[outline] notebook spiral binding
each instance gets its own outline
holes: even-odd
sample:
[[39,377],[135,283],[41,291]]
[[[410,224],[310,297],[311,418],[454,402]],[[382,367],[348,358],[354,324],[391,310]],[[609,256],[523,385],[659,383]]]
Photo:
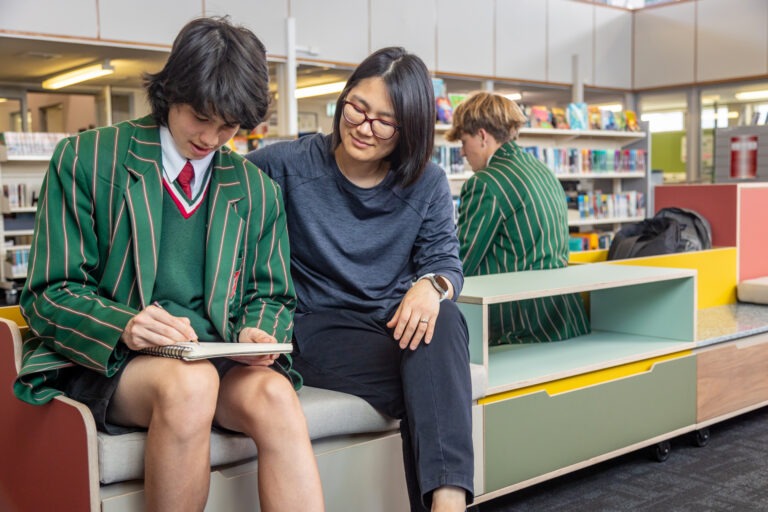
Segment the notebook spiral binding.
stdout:
[[183,359],[183,355],[190,350],[188,347],[176,345],[166,345],[164,346],[159,346],[149,347],[139,350],[140,353],[150,355],[174,358],[179,359]]

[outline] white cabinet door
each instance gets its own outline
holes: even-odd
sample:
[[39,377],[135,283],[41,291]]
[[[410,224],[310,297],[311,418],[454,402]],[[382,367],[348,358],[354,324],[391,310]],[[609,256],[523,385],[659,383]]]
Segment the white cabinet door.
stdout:
[[657,8],[644,9],[635,12],[634,69],[634,88],[644,88],[680,84],[688,84],[694,82],[695,13],[696,2],[686,2]]
[[543,82],[547,80],[547,41],[545,36],[547,20],[547,3],[540,0],[496,0],[495,39],[496,48],[495,55],[496,75],[502,77]]
[[288,0],[259,0],[255,2],[251,0],[205,0],[205,15],[229,15],[234,23],[243,25],[253,31],[265,45],[269,55],[284,57],[287,53],[286,34],[286,19],[288,15]]
[[356,65],[368,55],[369,11],[367,1],[353,0],[291,0],[291,14],[296,20],[296,42],[298,47],[310,50],[310,54],[299,53],[299,57],[309,58]]
[[728,2],[703,0],[698,3],[697,14],[696,81],[708,81],[768,74],[768,28],[765,23],[768,18],[768,3],[764,0],[732,0]]
[[630,89],[632,85],[632,12],[598,6],[595,10],[595,42],[594,79],[593,84],[597,86]]
[[474,0],[470,3],[465,0],[436,0],[437,18],[437,68],[440,72],[467,75],[490,76],[494,75],[494,0]]
[[594,6],[590,4],[575,2],[568,0],[549,0],[547,33],[548,45],[548,81],[552,82],[567,83],[573,83],[573,55],[579,55],[579,69],[581,80],[586,84],[594,83],[593,60]]
[[96,38],[98,34],[98,18],[93,0],[39,0],[34,2],[16,1],[6,1],[0,2],[0,30],[19,32],[90,38]]
[[192,19],[203,15],[203,1],[175,0],[132,0],[128,2],[122,2],[107,0],[99,0],[100,38],[108,40],[140,44],[171,45],[179,31],[186,23]]
[[437,14],[435,8],[435,0],[371,0],[371,29],[370,38],[372,51],[389,46],[402,46],[408,51],[417,55],[423,60],[429,69],[435,69],[436,57],[436,46]]

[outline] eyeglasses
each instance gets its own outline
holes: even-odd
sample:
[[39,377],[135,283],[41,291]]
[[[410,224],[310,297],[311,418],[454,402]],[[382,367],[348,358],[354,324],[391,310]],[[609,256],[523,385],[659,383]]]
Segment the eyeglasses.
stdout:
[[343,107],[342,114],[347,123],[354,126],[358,126],[367,121],[370,125],[372,133],[376,138],[383,140],[391,139],[400,128],[396,124],[377,118],[369,118],[367,114],[357,106],[349,101],[345,101]]

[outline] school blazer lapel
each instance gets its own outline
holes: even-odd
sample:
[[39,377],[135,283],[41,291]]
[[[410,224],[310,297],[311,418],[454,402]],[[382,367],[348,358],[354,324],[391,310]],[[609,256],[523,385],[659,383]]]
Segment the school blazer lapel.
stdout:
[[234,291],[240,276],[240,269],[242,262],[242,250],[241,246],[245,224],[244,199],[245,193],[240,182],[240,174],[234,167],[231,158],[220,153],[215,157],[210,186],[209,222],[206,239],[206,273],[205,277],[206,301],[206,309],[214,325],[225,340],[230,340],[229,324],[228,320],[231,303],[235,296]]
[[163,193],[162,180],[162,156],[159,140],[159,132],[155,129],[147,132],[155,134],[152,138],[141,139],[137,136],[131,139],[128,155],[125,161],[125,168],[133,179],[125,192],[125,196],[131,226],[134,262],[138,288],[142,306],[146,307],[151,300],[158,266],[158,259],[160,243]]

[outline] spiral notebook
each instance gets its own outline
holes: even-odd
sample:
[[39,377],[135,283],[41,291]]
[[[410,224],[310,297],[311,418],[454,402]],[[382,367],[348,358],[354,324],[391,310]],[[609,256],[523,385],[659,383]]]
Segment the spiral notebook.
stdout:
[[157,356],[174,358],[189,361],[219,357],[246,356],[253,356],[271,354],[291,353],[292,349],[292,343],[245,343],[223,342],[181,342],[171,345],[159,346],[142,349],[138,352],[145,354]]

